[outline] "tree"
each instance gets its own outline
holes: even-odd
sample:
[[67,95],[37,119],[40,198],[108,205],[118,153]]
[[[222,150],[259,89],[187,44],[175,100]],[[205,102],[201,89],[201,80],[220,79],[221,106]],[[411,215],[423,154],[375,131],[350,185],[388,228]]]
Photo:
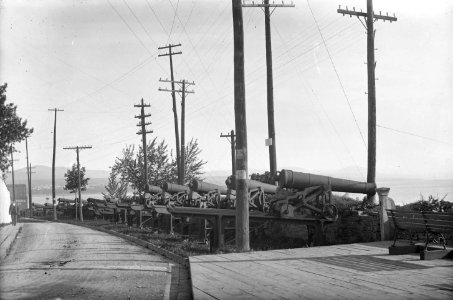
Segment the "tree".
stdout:
[[[172,154],[168,155],[168,147],[164,140],[159,143],[155,137],[146,147],[148,166],[148,180],[150,185],[160,186],[164,182],[176,182],[177,178],[177,172],[176,161]],[[133,145],[128,145],[123,149],[121,157],[117,157],[112,170],[121,176],[125,180],[130,183],[132,187],[138,191],[141,196],[144,192],[146,183],[143,176],[144,164],[143,150],[140,146],[137,152]],[[205,162],[198,158],[202,150],[199,149],[197,140],[192,139],[186,147],[186,169],[185,184],[194,178],[200,179],[198,176],[202,174],[201,169]]]
[[[122,156],[116,158],[112,171],[114,171],[127,181],[134,189],[138,190],[139,194],[143,194],[145,190],[145,185],[146,183],[143,175],[144,163],[143,148],[139,147],[137,152],[134,145],[127,145],[122,152]],[[173,181],[176,177],[174,167],[169,161],[167,146],[163,140],[160,144],[157,141],[157,137],[147,144],[146,150],[148,163],[148,174],[149,184],[158,186],[165,181]]]
[[192,138],[185,148],[185,165],[184,184],[188,184],[192,179],[202,180],[201,179],[200,175],[202,175],[202,169],[206,162],[199,158],[201,151],[198,144],[198,140]]
[[128,183],[122,179],[117,180],[118,174],[118,173],[113,170],[111,170],[108,180],[108,182],[107,186],[105,186],[107,193],[102,193],[104,197],[104,198],[114,200],[112,201],[123,199],[125,198],[127,193]]
[[11,147],[15,143],[20,142],[33,133],[33,128],[27,128],[27,121],[20,118],[16,113],[17,106],[12,103],[6,104],[6,95],[7,83],[0,85],[0,168],[3,174],[6,174],[6,170],[10,167],[10,163],[8,159]]
[[[73,164],[71,169],[68,169],[67,171],[64,175],[66,183],[64,187],[64,190],[69,190],[71,194],[72,193],[76,193],[78,190],[78,175],[77,164]],[[86,172],[85,167],[81,167],[80,170],[80,182],[81,190],[84,191],[86,190],[86,187],[90,178],[85,178],[85,174]]]

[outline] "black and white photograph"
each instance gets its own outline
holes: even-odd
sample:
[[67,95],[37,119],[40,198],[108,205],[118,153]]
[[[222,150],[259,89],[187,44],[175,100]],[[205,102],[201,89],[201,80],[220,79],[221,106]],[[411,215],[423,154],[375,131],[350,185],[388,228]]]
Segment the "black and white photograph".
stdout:
[[393,299],[453,299],[453,1],[447,0],[133,0],[0,0],[0,299]]

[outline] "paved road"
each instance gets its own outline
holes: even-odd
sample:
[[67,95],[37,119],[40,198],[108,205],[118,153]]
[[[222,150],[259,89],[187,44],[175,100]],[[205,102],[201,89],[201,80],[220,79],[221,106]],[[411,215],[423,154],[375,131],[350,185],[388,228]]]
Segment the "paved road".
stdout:
[[119,238],[107,234],[82,227],[59,223],[41,222],[43,223],[25,223],[5,260],[0,263],[0,299],[160,299],[181,298],[177,284],[180,271],[179,265],[175,265],[166,259],[144,248],[130,244]]

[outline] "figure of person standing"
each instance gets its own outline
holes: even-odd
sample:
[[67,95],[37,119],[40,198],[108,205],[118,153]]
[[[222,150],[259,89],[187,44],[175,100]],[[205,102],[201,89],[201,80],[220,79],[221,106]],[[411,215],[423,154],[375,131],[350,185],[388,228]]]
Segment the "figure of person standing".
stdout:
[[15,201],[11,203],[9,209],[9,213],[11,216],[13,226],[16,226],[17,218],[17,209]]

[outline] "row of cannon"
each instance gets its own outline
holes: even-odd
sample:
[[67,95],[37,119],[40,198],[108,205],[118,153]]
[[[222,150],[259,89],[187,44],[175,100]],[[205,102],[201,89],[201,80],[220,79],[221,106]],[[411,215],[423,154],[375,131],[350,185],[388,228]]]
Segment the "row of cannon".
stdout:
[[[338,213],[336,208],[332,201],[332,192],[360,193],[365,194],[375,194],[376,185],[368,183],[288,170],[284,170],[278,173],[278,185],[251,180],[247,180],[249,205],[250,210],[265,216],[300,219],[307,218],[316,218],[329,221],[336,220]],[[99,214],[111,214],[113,208],[128,209],[133,212],[141,211],[146,215],[161,213],[167,214],[173,210],[167,208],[181,207],[211,209],[227,209],[234,210],[236,206],[236,195],[235,186],[236,180],[234,176],[229,176],[225,182],[225,186],[214,184],[204,181],[194,179],[186,186],[166,182],[160,187],[147,185],[144,199],[139,203],[110,203],[104,200],[91,200],[93,209]]]

